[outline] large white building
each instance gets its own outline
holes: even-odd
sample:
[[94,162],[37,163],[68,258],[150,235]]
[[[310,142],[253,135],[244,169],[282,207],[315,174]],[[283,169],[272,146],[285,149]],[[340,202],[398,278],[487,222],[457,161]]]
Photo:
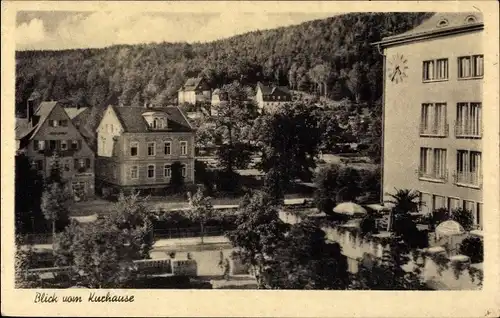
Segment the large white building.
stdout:
[[412,30],[405,33],[385,38],[377,44],[384,57],[384,100],[383,123],[383,193],[393,193],[395,188],[419,190],[424,205],[421,211],[429,212],[442,207],[450,208],[463,207],[472,211],[477,227],[482,228],[482,135],[483,127],[482,108],[494,105],[483,105],[483,76],[484,72],[483,43],[483,21],[480,12],[467,13],[437,13]]

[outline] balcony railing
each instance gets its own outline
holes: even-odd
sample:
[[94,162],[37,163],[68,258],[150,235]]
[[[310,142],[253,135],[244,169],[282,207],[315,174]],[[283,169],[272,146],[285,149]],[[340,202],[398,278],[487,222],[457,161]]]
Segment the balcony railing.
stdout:
[[460,138],[481,138],[482,136],[483,131],[482,126],[478,126],[474,127],[472,125],[468,124],[465,125],[461,123],[455,123],[455,137]]
[[430,172],[420,171],[419,169],[418,173],[419,179],[427,180],[432,181],[447,182],[448,178],[448,171],[446,170],[441,173],[435,172]]
[[444,137],[448,137],[449,126],[447,123],[437,126],[426,126],[421,123],[420,126],[420,136],[425,136]]
[[454,174],[454,183],[460,185],[476,187],[481,187],[482,185],[482,176],[480,173],[474,172],[458,172]]

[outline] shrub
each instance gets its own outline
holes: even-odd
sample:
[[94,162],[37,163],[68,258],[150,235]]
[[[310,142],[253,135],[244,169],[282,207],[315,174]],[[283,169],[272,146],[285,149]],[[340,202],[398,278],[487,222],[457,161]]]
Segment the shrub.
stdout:
[[471,261],[471,263],[479,263],[483,262],[484,255],[484,251],[483,242],[480,238],[473,237],[469,237],[465,239],[464,239],[461,244],[459,250],[461,254],[465,255],[470,257]]
[[428,216],[428,220],[429,226],[431,230],[434,230],[436,226],[450,218],[450,216],[449,212],[447,208],[440,208],[435,210]]
[[469,231],[473,229],[474,222],[472,212],[469,210],[461,208],[457,208],[451,211],[451,219],[457,222],[462,225],[463,228],[467,231]]
[[376,224],[376,220],[374,216],[372,215],[367,215],[361,220],[360,225],[360,229],[362,234],[377,234],[378,230]]

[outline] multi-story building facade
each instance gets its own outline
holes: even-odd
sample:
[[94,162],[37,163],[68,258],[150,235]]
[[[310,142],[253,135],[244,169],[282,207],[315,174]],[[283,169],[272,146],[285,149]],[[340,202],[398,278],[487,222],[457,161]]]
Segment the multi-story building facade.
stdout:
[[179,108],[174,106],[159,108],[127,107],[108,106],[97,129],[97,153],[96,178],[100,184],[122,188],[148,189],[168,187],[172,172],[171,167],[174,162],[181,162],[185,184],[194,182],[195,140],[195,133],[187,118]]
[[384,100],[383,123],[383,194],[393,193],[395,188],[415,189],[421,193],[422,211],[428,213],[438,208],[452,208],[462,207],[472,211],[476,225],[482,228],[482,124],[484,59],[483,54],[483,25],[481,13],[437,13],[412,30],[402,34],[385,38],[377,44],[384,55]]
[[259,111],[263,111],[270,112],[274,111],[279,105],[284,103],[288,103],[292,101],[292,96],[290,92],[287,87],[281,86],[275,86],[273,87],[264,85],[259,82],[256,89],[256,100]]
[[22,152],[29,158],[44,177],[49,177],[53,164],[53,160],[59,160],[63,180],[67,181],[66,185],[73,194],[76,200],[84,200],[94,196],[95,192],[94,185],[94,154],[83,137],[72,121],[81,111],[72,109],[67,112],[58,102],[53,101],[40,103],[36,108],[33,100],[28,101],[27,117],[19,120],[16,129],[16,135],[18,151]]
[[189,78],[185,83],[178,91],[178,105],[186,103],[190,104],[205,103],[211,103],[211,90],[207,82],[202,78]]

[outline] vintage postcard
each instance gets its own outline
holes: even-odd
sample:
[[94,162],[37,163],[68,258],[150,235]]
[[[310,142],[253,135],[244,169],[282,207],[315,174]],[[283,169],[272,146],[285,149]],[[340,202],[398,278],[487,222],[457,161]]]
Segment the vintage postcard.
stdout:
[[19,2],[2,2],[2,229],[2,314],[16,316],[122,316],[413,317],[494,317],[500,315],[499,242],[500,225],[499,184],[499,9],[497,1],[411,2],[256,1],[94,2]]

